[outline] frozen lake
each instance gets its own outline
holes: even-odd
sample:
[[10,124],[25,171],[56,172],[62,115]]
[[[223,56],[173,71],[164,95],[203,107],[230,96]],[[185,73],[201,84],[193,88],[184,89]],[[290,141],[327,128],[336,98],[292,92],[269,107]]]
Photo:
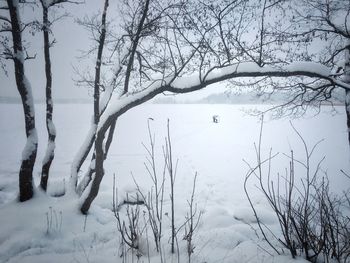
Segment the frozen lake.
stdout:
[[[118,193],[121,197],[135,192],[135,186],[131,173],[142,188],[147,189],[152,185],[144,167],[146,151],[141,143],[148,145],[147,120],[153,118],[149,121],[156,140],[156,154],[161,170],[163,158],[162,147],[166,133],[167,118],[169,119],[174,158],[178,160],[178,170],[175,185],[175,195],[180,197],[175,209],[181,216],[186,213],[186,201],[190,196],[194,174],[198,173],[196,193],[197,204],[203,213],[203,227],[209,231],[199,231],[198,247],[204,249],[197,256],[197,261],[208,259],[211,263],[219,255],[223,255],[218,262],[234,262],[231,257],[237,253],[245,254],[244,250],[232,252],[232,248],[244,240],[253,238],[254,233],[247,234],[250,228],[236,223],[233,218],[249,217],[251,213],[243,189],[243,184],[248,168],[243,159],[253,165],[255,160],[254,143],[258,143],[260,124],[259,118],[245,113],[257,107],[261,109],[268,106],[244,105],[173,105],[147,104],[131,110],[122,116],[118,121],[114,139],[107,161],[105,162],[106,174],[102,184],[100,194],[93,206],[110,210],[112,201],[112,190],[113,174],[117,175]],[[349,180],[344,177],[339,170],[350,172],[349,158],[350,154],[347,138],[346,117],[343,107],[335,107],[336,112],[325,106],[320,114],[314,115],[311,111],[301,118],[292,120],[295,127],[303,136],[310,148],[320,140],[324,140],[317,148],[312,158],[312,164],[316,164],[325,155],[321,173],[327,173],[333,190],[338,192],[349,187]],[[65,104],[57,104],[54,110],[54,120],[57,129],[56,152],[50,175],[49,191],[62,184],[64,178],[68,180],[71,163],[75,154],[81,145],[89,128],[92,112],[92,105],[84,104],[77,105]],[[0,215],[9,208],[5,205],[16,197],[18,173],[21,154],[25,141],[24,126],[21,106],[16,104],[0,104],[0,190]],[[292,148],[296,159],[304,160],[303,146],[289,123],[289,118],[272,120],[266,115],[263,130],[262,153],[266,158],[269,151],[281,153],[272,161],[272,174],[283,173],[290,160],[283,153],[289,154]],[[47,137],[44,116],[45,110],[44,105],[36,105],[39,140],[39,148],[35,173],[36,182],[39,182],[40,165],[45,150]],[[257,205],[261,200],[261,193],[253,189]],[[219,122],[214,124],[211,118],[215,115],[219,115]],[[273,215],[265,213],[268,222],[273,221]],[[4,248],[7,254],[13,250]],[[246,249],[252,249],[248,243]],[[82,173],[87,169],[84,165]],[[259,262],[257,258],[251,262]],[[214,241],[221,238],[222,242]],[[181,223],[182,218],[176,222]]]
[[[260,125],[258,117],[250,116],[245,112],[258,107],[246,105],[158,105],[149,104],[133,109],[122,116],[118,121],[113,144],[106,164],[109,172],[127,176],[133,170],[143,168],[144,156],[146,152],[141,143],[148,144],[147,118],[152,118],[151,127],[156,135],[160,158],[162,154],[161,147],[164,143],[167,119],[169,119],[174,152],[179,159],[179,167],[191,173],[198,171],[201,177],[208,177],[215,181],[219,178],[241,178],[245,173],[247,168],[241,159],[249,161],[254,158],[254,142],[258,143]],[[347,141],[345,114],[343,108],[339,106],[336,112],[331,112],[329,107],[324,107],[322,113],[314,116],[312,112],[301,118],[292,120],[295,126],[304,137],[310,147],[320,140],[325,139],[319,146],[315,156],[315,161],[324,155],[326,159],[323,166],[330,176],[337,176],[339,169],[348,170],[349,166],[349,151]],[[54,119],[57,129],[56,149],[55,158],[51,170],[52,177],[61,178],[69,176],[70,166],[72,159],[81,145],[89,127],[92,111],[92,106],[87,104],[74,105],[68,104],[59,104],[55,106]],[[17,173],[19,168],[21,153],[25,140],[23,117],[21,106],[17,104],[0,104],[0,149],[0,171],[2,175]],[[302,144],[289,124],[290,118],[272,120],[266,115],[263,133],[263,151],[267,151],[272,147],[273,152],[289,153],[292,148],[297,156],[303,157]],[[41,170],[40,164],[45,150],[47,137],[44,119],[44,105],[40,104],[36,106],[39,143],[37,162],[35,169],[36,176]],[[212,123],[212,115],[219,115],[220,123]]]

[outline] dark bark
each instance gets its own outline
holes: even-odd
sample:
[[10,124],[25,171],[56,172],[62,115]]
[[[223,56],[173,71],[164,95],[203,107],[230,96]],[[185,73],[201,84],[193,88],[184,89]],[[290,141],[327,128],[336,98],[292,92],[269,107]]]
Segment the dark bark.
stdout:
[[[92,176],[96,171],[96,169],[90,166],[88,170],[83,179],[79,185],[77,191],[80,194],[82,194],[91,181],[92,180]],[[107,139],[105,145],[104,160],[106,160],[110,146],[112,142],[117,120],[115,120],[109,129],[109,131]],[[96,163],[96,155],[94,151],[90,164],[91,163]]]
[[19,1],[7,0],[7,2],[11,20],[11,29],[13,45],[13,57],[15,72],[15,77],[17,88],[20,94],[24,113],[25,125],[25,130],[27,138],[27,144],[24,150],[19,175],[19,200],[22,202],[31,199],[33,195],[33,168],[35,163],[37,152],[37,138],[35,125],[34,108],[33,100],[30,86],[26,79],[24,69],[24,50],[22,42],[21,29],[17,6]]
[[[101,112],[100,111],[100,85],[101,71],[102,59],[103,49],[105,44],[106,32],[106,21],[107,11],[109,4],[109,0],[105,0],[104,5],[104,9],[102,14],[101,25],[101,33],[99,37],[98,44],[98,49],[95,67],[94,93],[94,124],[97,126],[99,122]],[[82,156],[80,158],[77,167],[73,167],[75,173],[77,174],[89,153],[93,145],[96,138],[95,133],[90,139],[88,146]],[[92,168],[89,168],[88,174],[92,175],[93,173]],[[77,187],[77,178],[75,181],[75,187]],[[95,153],[94,153],[92,159],[93,162]],[[84,188],[88,185],[86,184],[83,188]],[[96,144],[95,147],[96,149]]]
[[103,50],[105,42],[106,32],[106,19],[107,11],[109,3],[109,0],[105,0],[104,6],[104,10],[102,14],[101,31],[101,33],[99,39],[98,51],[97,56],[95,68],[95,72],[94,91],[94,123],[97,125],[99,121],[100,115],[99,103],[100,101],[100,81],[101,67]]
[[[166,91],[180,94],[187,93],[199,90],[204,88],[209,85],[220,82],[225,80],[237,78],[242,77],[258,77],[262,76],[281,77],[306,76],[316,78],[321,78],[327,80],[331,83],[335,80],[330,77],[321,75],[316,72],[311,72],[297,69],[288,71],[284,71],[279,69],[270,69],[272,70],[260,71],[240,71],[242,72],[233,71],[223,75],[210,78],[192,86],[187,88],[180,88],[171,86],[171,84],[165,85],[151,91],[147,92],[141,96],[139,95],[137,99],[131,101],[114,113],[108,117],[108,119],[102,124],[100,124],[101,127],[99,131],[100,137],[102,137],[117,118],[129,110],[151,99],[157,95]],[[95,178],[92,184],[94,185],[94,190],[98,188],[97,184],[101,182],[104,175],[102,171],[103,171],[103,164],[104,158],[96,158],[96,171]],[[95,193],[90,193],[86,200],[84,202],[84,210],[82,207],[81,211],[86,214],[88,210],[97,193],[93,192]]]
[[49,176],[49,172],[52,162],[54,158],[54,153],[56,133],[53,122],[52,118],[53,112],[52,89],[52,74],[51,69],[50,48],[49,31],[48,8],[41,0],[43,11],[43,26],[44,48],[45,65],[46,85],[46,126],[48,134],[48,141],[47,150],[44,161],[42,167],[40,186],[45,192],[47,189],[47,184]]
[[109,129],[108,137],[107,138],[105,145],[105,147],[104,160],[106,160],[108,153],[110,147],[112,142],[115,129],[116,125],[117,119],[113,121],[110,128]]
[[[95,175],[90,191],[81,208],[81,212],[86,215],[93,201],[97,195],[100,183],[104,175],[103,163],[107,155],[103,151],[103,139],[106,132],[109,128],[112,128],[110,134],[109,138],[107,140],[107,144],[111,145],[110,144],[112,140],[112,136],[114,132],[115,124],[117,117],[112,119],[110,117],[108,126],[109,127],[105,126],[105,130],[103,129],[99,131],[97,137],[95,141]],[[138,25],[137,31],[134,39],[132,39],[132,48],[126,71],[124,86],[124,94],[128,92],[129,82],[131,72],[136,51],[137,46],[141,36],[141,32],[147,15],[150,1],[146,0],[145,6],[142,15],[141,19]],[[106,15],[106,10],[108,6],[108,0],[105,1],[105,7],[103,15]],[[102,31],[100,38],[99,47],[99,51],[104,47],[101,45],[101,41]],[[97,105],[95,105],[95,121],[97,118],[96,113],[96,109]],[[95,89],[95,104],[96,102],[96,96],[97,94]],[[105,17],[102,17],[102,24],[104,21]],[[95,75],[95,81],[97,76]],[[97,74],[97,67],[96,72]],[[98,118],[99,121],[99,115]]]
[[[103,50],[105,42],[106,32],[106,19],[107,11],[109,3],[109,0],[105,0],[103,14],[102,12],[101,27],[101,33],[99,38],[99,42],[96,62],[95,69],[94,93],[94,124],[97,126],[99,122],[100,116],[100,109],[99,105],[100,101],[100,83],[101,67]],[[91,179],[92,175],[95,170],[90,165],[89,170],[89,182]],[[92,163],[96,157],[97,149],[96,140],[95,142],[95,151],[92,157]]]
[[[82,165],[85,161],[94,143],[95,139],[95,135],[93,135],[89,140],[87,147],[85,148],[84,152],[80,157],[79,155],[79,160],[73,162],[76,164],[73,168],[74,169],[72,173],[73,174],[78,174],[79,171]],[[100,108],[100,115],[102,115],[108,104],[112,96],[112,93],[110,93],[109,96],[108,101],[104,106],[104,108]],[[119,68],[115,74],[115,78],[114,76],[115,80],[119,75],[122,69],[122,67],[119,67]],[[114,84],[111,85],[115,85],[115,82]],[[108,146],[108,143],[107,144]]]
[[89,193],[87,197],[84,201],[81,207],[81,212],[86,215],[88,211],[91,205],[91,204],[96,197],[99,191],[99,187],[101,182],[104,175],[104,171],[103,162],[104,158],[103,145],[104,136],[105,132],[104,132],[99,131],[97,135],[95,143],[96,167],[95,165],[96,173],[94,179],[92,182],[91,188]]
[[[91,165],[90,165],[87,172],[86,173],[83,178],[77,186],[76,191],[79,194],[77,195],[81,195],[85,190],[90,183],[92,179],[92,177],[96,170],[94,169],[96,168],[92,168]],[[96,156],[95,152],[94,152],[91,158],[90,164],[96,162]]]
[[91,138],[89,140],[88,146],[86,147],[82,156],[81,155],[78,163],[76,167],[73,167],[73,168],[77,174],[80,170],[82,165],[86,159],[94,143],[95,139],[95,135],[93,136],[91,136]]
[[105,134],[109,128],[113,126],[118,117],[120,116],[130,109],[135,107],[151,99],[158,94],[165,90],[163,88],[149,93],[137,100],[135,100],[120,109],[119,111],[112,115],[111,114],[98,132],[96,141],[95,142],[96,155],[95,166],[95,176],[89,193],[87,197],[84,201],[81,207],[81,212],[86,215],[92,203],[98,194],[99,186],[103,178],[104,174],[104,163],[105,157],[103,151],[103,141]]
[[[166,91],[180,94],[193,92],[204,88],[209,85],[230,79],[252,77],[262,77],[266,76],[275,77],[282,77],[305,76],[313,78],[318,78],[326,80],[335,85],[339,85],[345,89],[348,87],[344,85],[344,82],[338,82],[331,76],[322,75],[317,72],[303,70],[298,68],[286,70],[274,68],[269,69],[271,70],[260,70],[262,71],[248,70],[230,71],[225,74],[212,77],[204,80],[190,87],[184,88],[173,86],[170,83],[140,95],[143,91],[138,94],[138,99],[132,100],[123,107],[108,117],[106,121],[102,124],[100,122],[100,128],[99,133],[101,138],[106,133],[113,122],[115,120],[120,116],[129,110],[151,99],[157,95]],[[101,182],[104,175],[103,170],[103,164],[104,158],[96,158],[96,172],[95,177],[92,183],[94,187],[94,191],[98,188],[97,184]],[[86,199],[81,210],[83,213],[87,213],[88,210],[97,193],[91,192]],[[228,67],[223,67],[224,69]]]

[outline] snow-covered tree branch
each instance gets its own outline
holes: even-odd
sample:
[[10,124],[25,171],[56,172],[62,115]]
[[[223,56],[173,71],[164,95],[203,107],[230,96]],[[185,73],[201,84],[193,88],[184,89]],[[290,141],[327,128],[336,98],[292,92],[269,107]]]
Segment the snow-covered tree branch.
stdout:
[[[342,77],[343,73],[339,74],[334,72],[334,67],[317,61],[313,61],[304,54],[290,58],[292,40],[287,40],[286,49],[281,48],[281,34],[270,34],[270,30],[276,27],[276,22],[272,19],[267,21],[261,17],[266,16],[275,8],[287,12],[281,5],[281,1],[274,1],[259,8],[258,1],[236,1],[228,3],[221,1],[213,3],[205,1],[186,3],[170,1],[161,5],[156,1],[144,1],[141,6],[126,4],[124,14],[134,14],[125,17],[132,19],[126,21],[122,28],[126,30],[125,35],[129,35],[133,28],[137,33],[130,38],[129,46],[131,51],[126,69],[120,75],[120,88],[122,92],[113,96],[106,109],[100,117],[95,144],[96,156],[94,167],[96,172],[90,188],[90,192],[83,204],[81,209],[83,213],[87,212],[92,201],[96,196],[104,173],[103,164],[105,154],[103,144],[106,132],[121,115],[130,109],[147,101],[161,93],[167,92],[176,93],[187,93],[202,89],[209,85],[228,80],[234,80],[239,82],[246,78],[268,77],[273,80],[300,77],[306,78],[305,84],[301,83],[307,92],[312,92],[316,94],[313,98],[325,97],[336,88],[341,88],[346,91],[350,90],[350,86]],[[310,79],[318,85],[310,85]],[[296,42],[303,42],[299,38]]]
[[[213,1],[209,0],[194,1],[172,0],[161,1],[157,0],[121,1],[116,10],[112,11],[117,20],[107,15],[109,1],[105,0],[100,13],[93,17],[81,19],[78,22],[90,31],[93,43],[85,55],[94,57],[94,73],[80,74],[79,85],[86,85],[94,89],[94,115],[86,140],[72,161],[70,190],[81,193],[86,188],[88,198],[83,202],[82,212],[86,213],[97,194],[103,175],[103,162],[107,158],[109,146],[112,142],[117,120],[122,114],[162,93],[189,93],[223,81],[230,81],[232,86],[250,87],[271,92],[281,90],[289,96],[288,101],[283,107],[294,107],[320,103],[329,100],[336,92],[343,91],[350,121],[349,18],[350,9],[344,0],[281,1],[239,0],[232,1],[222,0]],[[46,59],[47,127],[49,138],[47,154],[44,159],[41,186],[46,189],[48,172],[53,156],[55,133],[52,116],[50,45],[49,35],[51,23],[48,18],[48,9],[58,4],[79,2],[64,0],[40,0],[43,11],[44,54]],[[24,48],[15,43],[23,41],[19,38],[27,25],[20,22],[18,14],[11,13],[11,4],[15,11],[19,1],[8,1],[6,6],[0,9],[10,13],[0,15],[0,29],[3,36],[12,31],[13,46],[7,37],[1,38],[1,59],[11,59],[15,60],[16,73],[24,73],[23,62],[29,57]],[[22,99],[27,108],[29,130],[35,128],[33,107],[29,105],[26,93],[30,88],[21,88]],[[95,150],[86,176],[80,177],[79,172],[93,146]],[[17,86],[25,81],[16,78]],[[27,137],[35,136],[27,131]],[[17,16],[18,28],[14,20]]]

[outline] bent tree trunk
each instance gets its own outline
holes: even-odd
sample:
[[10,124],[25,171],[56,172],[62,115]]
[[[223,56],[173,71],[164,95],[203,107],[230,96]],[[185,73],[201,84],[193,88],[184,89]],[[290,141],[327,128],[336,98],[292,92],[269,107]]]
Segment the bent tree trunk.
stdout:
[[42,167],[40,186],[45,192],[47,189],[47,184],[49,176],[49,172],[54,156],[55,145],[56,131],[52,118],[53,112],[52,89],[52,82],[51,63],[50,56],[49,27],[48,12],[48,8],[42,1],[43,15],[43,25],[44,47],[45,64],[46,84],[46,126],[48,134],[48,142],[46,152],[43,160]]
[[80,149],[77,153],[72,163],[71,168],[71,172],[69,185],[68,189],[71,193],[75,193],[76,188],[78,180],[78,174],[82,165],[86,159],[93,145],[95,138],[96,126],[92,123],[84,142]]
[[[120,116],[129,110],[151,99],[158,94],[163,92],[165,89],[157,89],[159,90],[147,91],[136,99],[131,99],[134,97],[131,95],[120,99],[125,101],[121,102],[121,106],[118,111],[115,112],[115,114],[109,116],[98,131],[96,136],[95,147],[95,175],[93,178],[89,192],[87,196],[83,202],[80,209],[83,214],[87,214],[90,207],[97,195],[99,190],[99,187],[104,175],[104,161],[108,155],[104,151],[103,143],[106,132],[110,129],[110,133],[109,136],[112,136],[114,132],[114,126],[119,116]],[[111,144],[107,142],[112,138],[108,138],[106,143]]]
[[81,207],[81,212],[86,215],[88,211],[91,205],[91,204],[96,197],[99,191],[99,187],[101,182],[104,175],[103,158],[104,160],[103,143],[105,131],[99,131],[97,134],[95,142],[95,153],[96,159],[95,176],[92,182],[91,186],[90,191],[87,197],[84,201]]
[[[321,78],[341,87],[347,90],[348,86],[343,81],[339,81],[331,76],[331,71],[327,72],[311,71],[305,71],[305,65],[302,66],[290,64],[285,67],[277,68],[267,66],[263,68],[258,65],[254,67],[250,63],[245,65],[241,64],[237,66],[227,66],[217,69],[212,69],[205,79],[199,78],[197,82],[193,82],[189,85],[184,87],[179,84],[186,82],[187,77],[179,77],[175,76],[167,82],[162,81],[154,82],[151,88],[132,93],[127,93],[118,98],[118,102],[111,112],[101,116],[96,141],[96,164],[95,162],[96,171],[91,186],[90,191],[84,201],[80,209],[83,214],[87,213],[93,201],[98,194],[99,186],[104,175],[103,160],[104,162],[103,140],[106,133],[116,119],[129,110],[151,99],[157,95],[166,91],[179,94],[190,93],[204,88],[209,85],[230,79],[239,78],[268,76],[271,77],[284,77],[303,76]],[[193,79],[191,75],[191,80]]]
[[[96,172],[95,166],[96,162],[96,153],[94,152],[92,156],[88,170],[81,181],[80,182],[77,187],[77,192],[80,196],[83,193],[91,181],[94,173]],[[108,136],[106,141],[105,144],[104,160],[106,160],[108,153],[110,147],[112,142],[117,120],[115,120],[112,124],[109,130]]]
[[[96,129],[99,122],[101,112],[100,109],[100,80],[101,74],[102,56],[105,43],[106,33],[106,21],[107,11],[109,4],[109,0],[104,0],[104,7],[101,20],[101,31],[98,42],[98,49],[95,67],[94,92],[94,111],[93,124],[91,128],[86,143],[85,141],[84,145],[88,146],[83,148],[86,149],[78,155],[72,166],[70,184],[71,191],[81,191],[81,186],[83,186],[83,191],[87,185],[90,182],[89,175],[91,178],[94,168],[90,166],[87,176],[84,176],[83,181],[82,180],[83,185],[77,185],[78,179],[78,173],[90,150],[92,146],[96,136]],[[96,153],[96,142],[95,145],[95,153],[93,154],[92,161],[93,163]]]
[[25,126],[27,141],[24,149],[22,153],[22,161],[19,174],[19,201],[23,202],[32,198],[33,194],[33,168],[36,160],[38,140],[35,125],[34,106],[32,93],[30,85],[25,75],[24,68],[24,53],[21,32],[21,25],[18,7],[20,1],[16,0],[7,0],[11,20],[13,47],[13,57],[15,72],[16,85],[21,97],[22,104],[24,112]]

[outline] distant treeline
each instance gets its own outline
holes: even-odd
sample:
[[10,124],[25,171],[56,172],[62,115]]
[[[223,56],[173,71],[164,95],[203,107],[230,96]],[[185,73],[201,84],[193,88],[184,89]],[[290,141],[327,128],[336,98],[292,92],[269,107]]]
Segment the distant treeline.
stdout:
[[[53,99],[54,103],[61,104],[88,104],[93,103],[93,99],[74,99],[59,98],[57,99]],[[0,96],[0,103],[5,104],[20,104],[22,103],[19,97],[6,97]],[[35,105],[36,104],[44,104],[45,102],[45,100],[41,99],[38,99],[34,100]]]
[[[152,103],[159,104],[280,104],[288,101],[291,95],[287,93],[279,92],[275,92],[271,94],[267,93],[259,93],[254,91],[249,93],[233,93],[227,92],[211,94],[206,97],[199,99],[186,99],[188,100],[179,99],[178,96],[169,96],[157,98]],[[335,105],[343,105],[345,96],[342,94],[335,94],[327,101],[331,102]]]

